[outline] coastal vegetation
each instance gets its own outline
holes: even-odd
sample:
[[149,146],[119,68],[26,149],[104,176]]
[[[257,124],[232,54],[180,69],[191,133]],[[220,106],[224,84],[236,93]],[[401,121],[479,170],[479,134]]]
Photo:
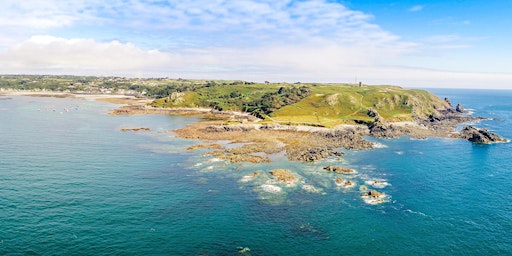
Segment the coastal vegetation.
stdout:
[[78,94],[118,94],[155,99],[149,105],[156,108],[208,108],[220,111],[232,111],[249,113],[267,123],[275,123],[289,125],[305,125],[323,127],[334,127],[341,124],[358,124],[372,122],[375,117],[371,114],[376,112],[382,119],[391,122],[412,121],[416,118],[424,118],[430,115],[439,115],[439,111],[443,111],[452,108],[449,103],[424,90],[406,89],[396,86],[370,86],[341,83],[320,84],[316,83],[260,83],[226,80],[198,80],[159,78],[133,78],[78,76],[4,75],[0,77],[0,90],[13,90],[43,92],[47,91]]
[[[123,95],[141,99],[134,102],[119,102],[127,105],[113,111],[112,114],[166,114],[171,113],[184,115],[197,114],[205,116],[210,122],[188,126],[175,132],[181,137],[208,140],[230,140],[249,144],[227,150],[217,149],[211,155],[233,162],[247,161],[252,162],[269,162],[268,157],[254,154],[263,153],[267,155],[283,151],[290,160],[303,161],[314,161],[330,157],[338,157],[343,154],[338,149],[370,149],[374,146],[363,137],[367,135],[391,138],[405,135],[420,138],[431,136],[452,137],[457,125],[475,119],[463,114],[464,109],[459,103],[455,108],[449,99],[442,99],[425,90],[407,89],[396,86],[335,83],[260,83],[232,80],[198,80],[159,78],[85,77],[77,76],[49,76],[3,75],[0,79],[0,93],[7,91],[27,91],[39,93],[53,92],[79,94]],[[469,141],[486,143],[506,140],[496,137],[472,133],[461,136]]]

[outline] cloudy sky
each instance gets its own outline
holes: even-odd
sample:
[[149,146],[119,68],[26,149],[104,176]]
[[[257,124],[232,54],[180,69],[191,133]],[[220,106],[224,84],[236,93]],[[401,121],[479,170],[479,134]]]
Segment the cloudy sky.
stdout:
[[361,81],[368,84],[390,84],[411,87],[512,88],[512,17],[512,0],[455,0],[451,1],[431,0],[427,1],[401,0],[380,1],[368,0],[188,0],[2,0],[0,11],[0,74],[57,74],[187,78],[194,79],[239,79],[259,82],[267,80],[274,82],[350,82]]

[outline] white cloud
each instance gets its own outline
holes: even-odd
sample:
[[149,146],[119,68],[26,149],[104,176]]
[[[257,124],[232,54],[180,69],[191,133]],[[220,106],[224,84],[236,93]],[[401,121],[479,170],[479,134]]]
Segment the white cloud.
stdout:
[[[469,76],[415,69],[391,68],[382,65],[392,63],[406,64],[400,61],[404,56],[437,53],[435,49],[455,49],[469,47],[471,40],[457,35],[440,35],[427,38],[420,42],[405,42],[398,36],[373,23],[373,16],[347,8],[341,4],[327,0],[248,0],[230,1],[222,0],[168,1],[144,0],[76,0],[72,1],[50,0],[42,2],[38,0],[5,0],[0,11],[0,63],[3,73],[24,73],[144,76],[163,76],[193,78],[241,79],[248,80],[344,82],[353,80],[355,76],[371,83],[392,83],[404,85],[409,81],[419,84],[433,79],[436,75],[458,79]],[[420,11],[425,7],[417,5],[409,11]]]
[[[12,45],[0,51],[3,64],[13,70],[16,66],[21,72],[25,69],[42,69],[79,71],[79,69],[131,73],[135,68],[150,73],[162,70],[208,70],[212,73],[218,71],[237,70],[246,74],[267,69],[285,76],[299,72],[312,72],[317,69],[334,72],[355,64],[370,65],[381,58],[398,56],[415,48],[414,44],[400,41],[399,37],[372,23],[373,17],[362,12],[350,10],[340,4],[322,0],[291,1],[287,0],[255,0],[225,1],[221,0],[189,1],[167,0],[164,5],[160,1],[139,0],[89,1],[77,0],[70,4],[66,1],[48,0],[44,5],[34,0],[17,1],[5,0],[9,2],[0,19],[0,27],[15,24],[20,27],[26,27],[29,32],[40,31],[44,34],[64,29],[79,30],[79,24],[85,23],[100,31],[107,25],[115,34],[108,39],[69,39],[46,36],[36,36]],[[110,38],[117,38],[126,42],[136,42],[152,36],[151,42],[143,44],[148,48],[153,44],[160,46],[170,45],[171,50],[148,51],[129,43],[118,43]],[[178,42],[189,42],[185,46]],[[14,10],[20,10],[17,17]]]
[[162,53],[157,50],[143,50],[129,43],[122,43],[117,41],[113,41],[105,43],[97,42],[92,39],[67,39],[50,36],[34,36],[29,39],[7,50],[0,53],[0,62],[4,70],[19,70],[19,72],[42,71],[49,73],[53,71],[62,72],[66,71],[71,73],[90,72],[94,72],[102,74],[112,72],[122,72],[127,73],[142,70],[146,70],[157,69],[169,63],[171,55]]
[[421,5],[416,5],[412,7],[408,10],[411,12],[416,12],[421,11],[423,10],[425,6]]
[[68,26],[78,21],[90,16],[90,9],[87,7],[101,2],[96,0],[88,1],[83,0],[71,1],[66,1],[50,0],[46,1],[30,0],[21,1],[15,0],[2,0],[2,8],[0,8],[0,27],[14,26],[18,28],[39,29],[57,28],[59,27]]

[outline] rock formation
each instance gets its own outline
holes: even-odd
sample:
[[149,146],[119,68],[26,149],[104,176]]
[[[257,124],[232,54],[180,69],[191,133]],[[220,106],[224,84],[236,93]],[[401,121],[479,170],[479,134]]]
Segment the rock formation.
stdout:
[[291,171],[284,169],[274,169],[269,172],[273,177],[277,179],[278,182],[282,182],[287,184],[291,184],[297,181],[297,179],[293,174]]
[[151,129],[147,127],[143,127],[139,128],[121,128],[121,131],[150,131]]
[[491,132],[484,128],[479,129],[472,126],[465,126],[460,132],[460,138],[461,138],[465,139],[474,143],[479,143],[486,144],[498,142],[506,142],[507,140]]
[[347,168],[346,167],[332,166],[327,166],[323,168],[323,169],[328,171],[343,174],[354,174],[357,172],[353,169]]
[[457,112],[462,113],[465,111],[465,110],[460,103],[458,104],[457,104],[456,108],[455,108]]
[[379,192],[375,190],[370,190],[372,191],[362,193],[361,196],[362,197],[376,198],[380,198],[385,196],[385,193],[383,192]]

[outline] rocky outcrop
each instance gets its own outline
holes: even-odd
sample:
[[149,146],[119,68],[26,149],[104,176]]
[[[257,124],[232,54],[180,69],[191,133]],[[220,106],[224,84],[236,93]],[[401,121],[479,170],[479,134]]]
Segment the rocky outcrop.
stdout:
[[338,178],[335,180],[335,184],[338,186],[345,188],[349,188],[355,186],[355,183],[350,180],[344,180],[340,178]]
[[323,169],[328,171],[343,174],[354,174],[357,172],[353,169],[347,168],[346,167],[332,166],[327,166],[323,168]]
[[287,151],[287,154],[289,158],[293,160],[307,162],[311,162],[324,159],[329,157],[340,156],[344,154],[341,152],[334,151],[328,148],[322,147],[316,147],[314,148],[304,148],[304,150],[291,151],[291,150]]
[[138,128],[121,128],[121,131],[150,131],[151,129],[147,127],[142,127]]
[[411,135],[411,129],[407,129],[407,127],[397,126],[393,125],[393,124],[388,122],[378,114],[378,112],[372,108],[367,111],[368,116],[375,118],[372,122],[368,123],[368,128],[372,136],[382,138],[393,138],[405,135]]
[[310,162],[332,157],[339,157],[343,155],[343,152],[339,151],[339,148],[343,148],[351,150],[355,150],[372,149],[374,144],[364,139],[363,135],[368,134],[367,130],[360,128],[347,128],[345,129],[320,130],[309,133],[305,139],[306,143],[302,145],[290,145],[286,146],[286,154],[290,160],[299,161]]
[[465,126],[460,132],[459,137],[465,139],[474,143],[478,143],[487,144],[499,142],[506,142],[507,140],[491,132],[484,128],[479,129],[472,126]]
[[455,108],[457,112],[462,113],[464,113],[465,110],[460,103],[458,104],[457,104],[456,108]]
[[383,192],[379,192],[375,190],[370,190],[369,192],[365,192],[361,194],[361,197],[374,198],[380,198],[385,196],[385,193]]
[[291,184],[295,183],[298,179],[295,177],[291,171],[284,169],[275,169],[268,172],[279,182],[285,183],[287,184]]
[[316,131],[311,133],[310,138],[312,139],[325,141],[324,144],[330,148],[338,148],[342,147],[346,149],[353,150],[351,149],[357,150],[372,149],[374,144],[364,139],[363,135],[367,135],[368,131],[360,127],[355,128],[338,129],[326,131]]

